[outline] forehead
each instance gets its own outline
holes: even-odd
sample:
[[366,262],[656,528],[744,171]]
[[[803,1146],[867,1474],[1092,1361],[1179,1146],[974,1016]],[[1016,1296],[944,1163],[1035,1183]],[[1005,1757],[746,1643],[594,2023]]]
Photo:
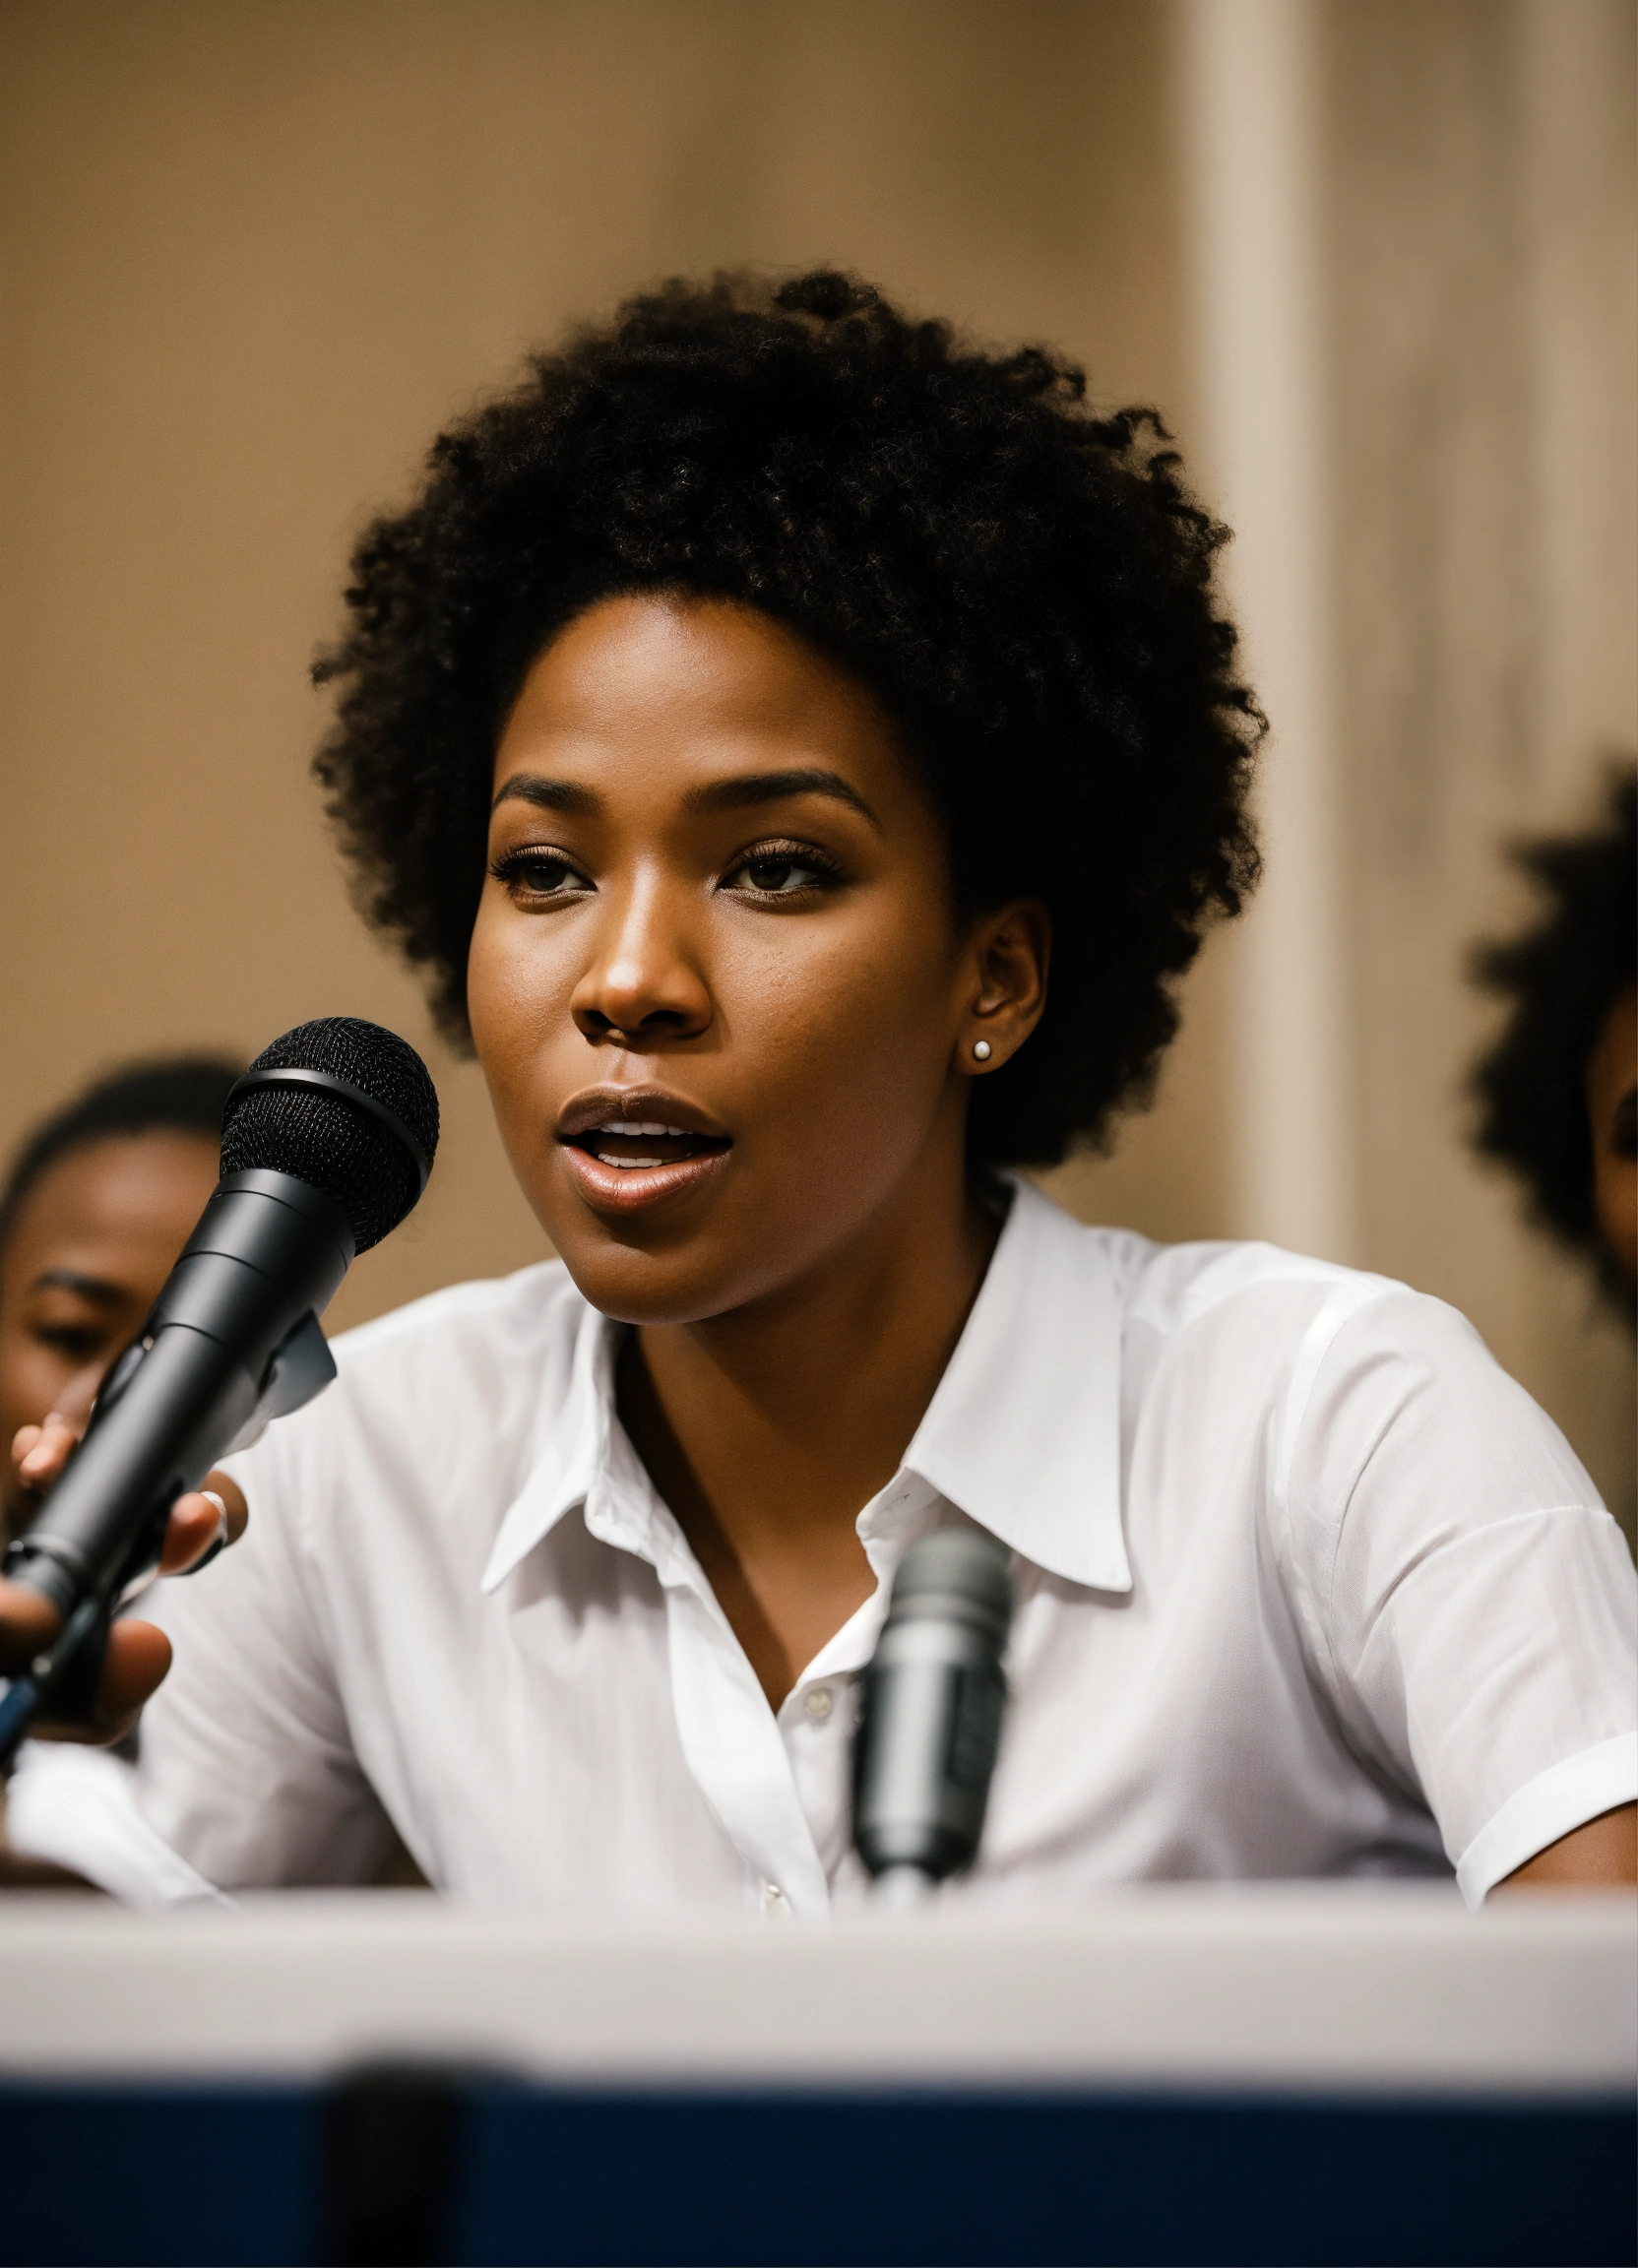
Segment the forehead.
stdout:
[[530,670],[502,735],[494,772],[497,787],[530,751],[551,746],[555,760],[600,764],[617,757],[622,780],[696,774],[771,746],[822,755],[835,768],[914,791],[902,735],[883,704],[856,678],[782,624],[745,606],[711,599],[630,597],[601,601],[565,627]]
[[109,1137],[78,1146],[48,1166],[24,1200],[7,1240],[6,1265],[24,1265],[31,1275],[59,1254],[102,1255],[105,1269],[127,1263],[140,1267],[160,1248],[173,1257],[214,1187],[219,1171],[218,1148],[212,1137],[158,1129],[138,1135]]

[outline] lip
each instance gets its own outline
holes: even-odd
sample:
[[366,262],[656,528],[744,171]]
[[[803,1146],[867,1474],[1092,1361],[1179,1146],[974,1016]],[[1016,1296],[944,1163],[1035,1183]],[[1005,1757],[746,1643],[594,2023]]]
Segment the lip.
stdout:
[[665,1165],[658,1165],[635,1170],[608,1166],[572,1143],[564,1145],[562,1155],[583,1198],[597,1211],[628,1217],[654,1209],[696,1188],[727,1163],[732,1151],[725,1149]]
[[626,1087],[606,1085],[581,1091],[561,1108],[554,1131],[558,1142],[572,1145],[580,1136],[611,1120],[645,1119],[663,1123],[717,1141],[730,1141],[728,1130],[711,1113],[671,1091],[653,1085]]
[[[724,1166],[731,1154],[731,1137],[712,1113],[668,1090],[654,1086],[630,1087],[603,1086],[582,1092],[567,1102],[557,1117],[556,1136],[568,1170],[583,1199],[597,1212],[627,1217],[648,1212],[691,1192]],[[723,1143],[725,1147],[691,1158],[635,1170],[607,1166],[578,1145],[577,1137],[613,1119],[658,1121]]]

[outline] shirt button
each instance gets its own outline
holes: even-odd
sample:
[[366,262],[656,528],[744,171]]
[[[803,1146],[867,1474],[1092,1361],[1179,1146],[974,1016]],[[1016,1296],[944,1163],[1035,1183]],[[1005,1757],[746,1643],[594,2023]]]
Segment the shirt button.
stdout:
[[762,1892],[762,1904],[765,1917],[771,1921],[785,1921],[790,1918],[790,1908],[788,1900],[782,1888],[772,1883],[765,1883]]
[[806,1714],[811,1720],[822,1721],[828,1718],[833,1708],[833,1695],[830,1687],[821,1685],[810,1688],[804,1696],[803,1705]]

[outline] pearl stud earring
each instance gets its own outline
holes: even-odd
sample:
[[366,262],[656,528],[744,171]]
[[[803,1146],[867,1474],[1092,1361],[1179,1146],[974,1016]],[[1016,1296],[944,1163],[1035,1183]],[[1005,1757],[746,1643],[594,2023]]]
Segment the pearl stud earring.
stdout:
[[991,1045],[986,1040],[979,1040],[974,1043],[972,1051],[976,1059],[981,1062],[987,1061],[991,1054]]

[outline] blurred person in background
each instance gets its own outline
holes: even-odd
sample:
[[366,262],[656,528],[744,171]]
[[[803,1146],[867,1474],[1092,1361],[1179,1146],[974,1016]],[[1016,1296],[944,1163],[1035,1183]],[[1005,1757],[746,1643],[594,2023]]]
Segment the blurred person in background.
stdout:
[[[227,1095],[243,1066],[217,1056],[180,1056],[140,1063],[101,1079],[32,1131],[17,1154],[0,1198],[0,1436],[9,1444],[23,1425],[38,1425],[51,1414],[82,1425],[106,1368],[141,1326],[218,1180],[221,1117]],[[8,1540],[23,1532],[40,1502],[8,1459],[0,1483],[0,1507]]]
[[[243,1067],[224,1056],[188,1054],[136,1063],[100,1079],[35,1128],[21,1145],[0,1195],[0,1437],[9,1445],[21,1428],[56,1419],[77,1430],[83,1424],[108,1366],[139,1330],[218,1180],[220,1122],[229,1091]],[[0,1477],[0,1513],[8,1542],[26,1529],[41,1502],[7,1456]],[[9,1845],[0,1853],[0,1885],[64,1879],[60,1869],[42,1858],[22,1855]]]
[[[435,1888],[475,1901],[822,1919],[869,1895],[850,1832],[849,1756],[858,1691],[905,1549],[933,1529],[974,1524],[1008,1549],[1016,1591],[1005,1731],[977,1867],[953,1895],[1025,1904],[1141,1878],[1453,1874],[1474,1906],[1503,1881],[1631,1882],[1638,1768],[1632,1562],[1569,1446],[1453,1310],[1403,1286],[1257,1243],[1171,1245],[1074,1222],[1029,1180],[1147,1091],[1178,1023],[1173,984],[1256,878],[1246,800],[1262,724],[1213,581],[1224,532],[1193,500],[1153,411],[1094,412],[1082,372],[1045,347],[988,351],[829,271],[670,284],[535,359],[523,383],[437,440],[420,492],[360,539],[345,636],[320,668],[340,696],[318,768],[370,915],[426,975],[445,1031],[477,1052],[510,1162],[560,1260],[436,1294],[339,1341],[337,1382],[213,1481],[249,1539],[165,1601],[168,1637],[126,1622],[109,1646],[100,1706],[109,1732],[144,1699],[140,1812],[180,1895],[368,1879],[393,1826]],[[47,1486],[73,1440],[65,1425],[20,1437],[24,1476]],[[24,1659],[45,1603],[15,1586],[0,1594],[0,1630]],[[172,1566],[203,1553],[216,1520],[188,1497],[172,1515]]]
[[1610,776],[1602,825],[1583,834],[1545,836],[1517,845],[1510,857],[1545,902],[1537,921],[1516,938],[1482,944],[1473,955],[1474,980],[1508,1003],[1506,1022],[1471,1077],[1480,1113],[1474,1137],[1478,1153],[1508,1167],[1521,1183],[1530,1218],[1593,1269],[1601,1290],[1631,1326],[1638,1320],[1638,771],[1625,767]]

